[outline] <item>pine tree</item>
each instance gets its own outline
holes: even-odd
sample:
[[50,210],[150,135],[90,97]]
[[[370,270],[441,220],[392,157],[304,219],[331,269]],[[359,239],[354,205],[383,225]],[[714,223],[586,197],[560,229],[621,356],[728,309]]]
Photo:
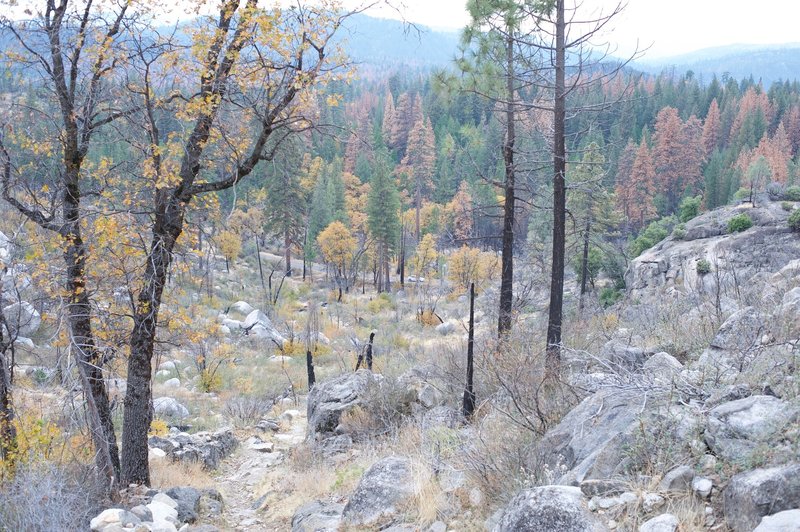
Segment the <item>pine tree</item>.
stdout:
[[264,212],[265,228],[269,233],[283,240],[284,245],[285,275],[291,276],[291,249],[302,242],[307,202],[307,197],[301,183],[300,177],[296,172],[294,164],[286,164],[279,166],[273,164],[273,170],[265,181],[266,199],[266,207]]
[[376,243],[377,247],[378,263],[380,272],[378,276],[378,292],[390,290],[389,275],[389,262],[390,254],[394,252],[399,238],[400,228],[400,221],[399,216],[400,204],[399,195],[392,178],[390,174],[388,153],[377,153],[371,181],[367,204],[368,225],[370,232]]

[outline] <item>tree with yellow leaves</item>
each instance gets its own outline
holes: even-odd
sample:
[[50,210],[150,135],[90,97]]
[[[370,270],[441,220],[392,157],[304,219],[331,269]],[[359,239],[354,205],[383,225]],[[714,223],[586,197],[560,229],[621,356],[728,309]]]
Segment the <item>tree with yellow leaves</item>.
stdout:
[[226,266],[226,271],[230,272],[230,265],[238,257],[241,252],[242,246],[242,240],[240,235],[233,231],[229,230],[223,230],[218,234],[216,239],[220,250],[225,258]]
[[459,291],[465,291],[469,289],[470,284],[474,282],[477,289],[481,288],[496,275],[499,268],[499,263],[497,255],[464,245],[458,250],[451,254],[448,259],[448,270],[447,275],[449,280],[454,283]]
[[333,271],[334,278],[338,291],[338,301],[342,300],[342,291],[349,291],[351,277],[356,273],[357,263],[357,242],[349,229],[341,221],[334,221],[320,233],[317,239],[321,252],[325,261]]

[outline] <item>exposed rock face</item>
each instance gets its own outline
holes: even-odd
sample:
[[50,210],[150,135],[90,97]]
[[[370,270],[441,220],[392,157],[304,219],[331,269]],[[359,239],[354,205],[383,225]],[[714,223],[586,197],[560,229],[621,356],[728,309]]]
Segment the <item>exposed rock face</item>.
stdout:
[[343,511],[343,518],[350,525],[365,527],[372,526],[392,518],[401,510],[403,506],[412,503],[415,492],[412,464],[409,458],[392,456],[382,459],[371,466],[363,475],[357,487],[350,497]]
[[746,398],[724,403],[712,409],[708,416],[705,434],[706,442],[716,455],[731,461],[745,460],[759,444],[765,443],[778,433],[788,423],[797,417],[798,411],[788,403],[773,396],[755,395]]
[[41,324],[41,316],[30,303],[23,301],[6,306],[2,309],[9,328],[9,332],[14,336],[29,337],[35,334],[38,330]]
[[[789,230],[786,221],[789,215],[776,202],[761,202],[757,208],[746,206],[728,206],[706,213],[686,223],[686,233],[681,241],[671,236],[633,260],[625,276],[630,297],[646,302],[656,300],[665,294],[682,295],[701,293],[716,293],[718,283],[722,291],[745,285],[755,274],[777,272],[800,255],[800,239]],[[745,211],[754,222],[754,226],[746,231],[734,234],[727,234],[727,222],[734,216]],[[697,262],[700,258],[709,261],[712,266],[712,273],[702,275],[697,273]]]
[[149,439],[148,443],[151,448],[161,449],[174,461],[201,462],[208,470],[217,468],[221,460],[230,454],[238,445],[238,441],[230,429],[224,429],[213,433],[203,432],[192,435],[181,433],[163,438],[154,436]]
[[612,389],[602,389],[584,400],[564,417],[561,422],[543,437],[536,450],[536,455],[554,471],[565,471],[557,483],[568,485],[578,485],[582,480],[611,478],[624,472],[628,458],[625,449],[634,444],[642,417],[648,422],[664,414],[667,429],[673,431],[676,441],[687,441],[686,433],[699,423],[695,411],[689,407],[677,405],[669,405],[665,399],[656,394],[645,396],[637,390]]
[[316,384],[309,394],[307,405],[308,431],[308,439],[323,438],[335,434],[339,425],[341,417],[345,412],[349,412],[363,403],[365,394],[371,385],[376,385],[377,379],[373,373],[367,370],[360,370],[354,373],[347,373],[325,382]]
[[607,529],[589,510],[582,498],[580,488],[564,486],[543,486],[523,491],[514,498],[504,510],[497,525],[493,528],[494,532],[549,532],[557,530],[564,532],[599,532]]
[[327,503],[315,501],[304,505],[297,509],[292,519],[292,532],[335,532],[339,530],[342,519],[344,505],[336,503]]
[[789,465],[764,469],[758,469],[739,474],[733,477],[723,492],[725,517],[728,525],[735,532],[749,532],[758,526],[763,517],[783,511],[800,508],[800,462]]

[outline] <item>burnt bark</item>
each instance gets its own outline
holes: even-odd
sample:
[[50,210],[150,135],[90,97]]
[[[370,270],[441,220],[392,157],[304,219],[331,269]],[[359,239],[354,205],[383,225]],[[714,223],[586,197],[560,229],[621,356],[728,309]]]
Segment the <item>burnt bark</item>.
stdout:
[[499,336],[503,337],[511,330],[513,303],[513,258],[514,236],[515,198],[515,178],[514,153],[516,137],[515,126],[514,91],[514,60],[513,49],[514,41],[510,31],[506,41],[506,85],[507,97],[505,113],[506,117],[506,137],[502,152],[505,170],[503,216],[501,279],[499,307],[498,332]]
[[474,412],[476,398],[473,385],[474,373],[474,302],[475,296],[474,283],[470,284],[470,307],[467,352],[467,358],[466,381],[462,405],[462,413],[467,418],[471,417]]
[[566,161],[565,124],[566,118],[565,59],[565,23],[564,0],[556,0],[556,23],[554,104],[553,193],[553,233],[550,298],[547,334],[546,359],[548,373],[552,375],[557,373],[560,365],[562,337],[564,270],[565,259],[566,193],[565,179]]

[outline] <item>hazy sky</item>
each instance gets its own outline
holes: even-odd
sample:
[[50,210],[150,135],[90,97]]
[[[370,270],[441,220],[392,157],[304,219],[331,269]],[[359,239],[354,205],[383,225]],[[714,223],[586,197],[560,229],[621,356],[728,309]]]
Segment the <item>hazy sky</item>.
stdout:
[[[772,44],[800,42],[800,0],[628,0],[626,9],[614,24],[607,40],[615,43],[621,54],[630,53],[639,42],[639,48],[650,47],[644,59],[678,54],[708,47],[732,44]],[[465,0],[398,0],[406,6],[406,16],[408,20],[438,28],[461,28],[469,19],[464,8]],[[618,2],[610,0],[584,0],[584,5],[590,12],[599,8],[609,10]],[[397,18],[387,11],[382,16]]]

